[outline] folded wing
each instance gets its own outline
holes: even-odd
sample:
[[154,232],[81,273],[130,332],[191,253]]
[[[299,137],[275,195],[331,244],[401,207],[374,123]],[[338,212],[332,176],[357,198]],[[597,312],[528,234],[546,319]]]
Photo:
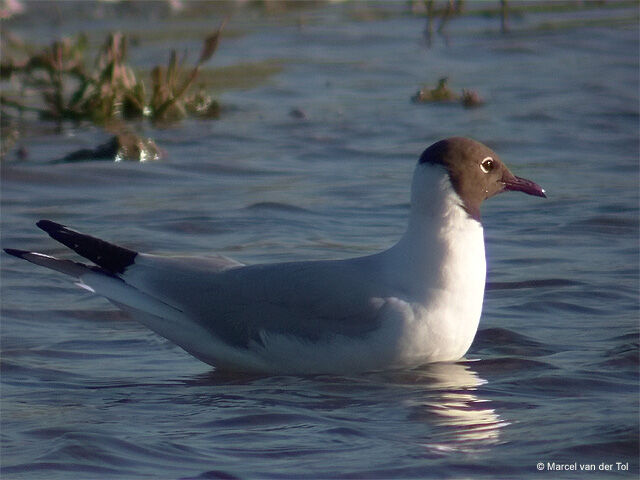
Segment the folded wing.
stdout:
[[369,279],[377,274],[365,260],[302,262],[247,266],[223,256],[203,257],[166,257],[139,253],[73,230],[57,223],[44,220],[37,224],[52,237],[97,265],[92,266],[26,251],[8,249],[7,253],[78,278],[80,285],[104,296],[120,307],[133,313],[145,325],[199,357],[216,358],[216,352],[202,352],[204,342],[209,340],[220,341],[231,348],[246,349],[264,346],[265,339],[272,335],[291,336],[302,342],[330,341],[335,336],[364,337],[378,326],[378,312],[384,292],[376,291]]

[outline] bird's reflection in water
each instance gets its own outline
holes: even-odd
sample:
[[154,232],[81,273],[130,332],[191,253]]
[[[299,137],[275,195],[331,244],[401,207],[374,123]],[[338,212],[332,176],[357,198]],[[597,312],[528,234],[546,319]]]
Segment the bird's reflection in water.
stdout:
[[478,387],[487,383],[471,367],[468,363],[443,363],[430,365],[411,371],[415,382],[424,388],[423,394],[407,401],[406,407],[410,410],[409,414],[410,420],[428,424],[430,433],[423,445],[431,455],[444,455],[454,452],[474,452],[499,443],[501,429],[508,425],[497,413],[489,400],[478,397],[477,392]]
[[185,392],[185,402],[218,407],[207,414],[223,419],[231,416],[236,423],[246,413],[250,427],[262,415],[284,414],[284,420],[294,413],[296,421],[289,426],[286,421],[280,426],[284,432],[290,427],[298,439],[299,433],[296,428],[302,415],[306,424],[332,431],[348,430],[357,433],[358,438],[406,442],[420,446],[423,455],[436,458],[456,453],[474,453],[491,447],[501,442],[501,431],[508,423],[502,420],[488,399],[478,392],[479,387],[487,383],[472,368],[473,362],[429,364],[420,368],[344,376],[332,375],[290,376],[246,375],[213,371],[190,379],[184,383],[192,387]]

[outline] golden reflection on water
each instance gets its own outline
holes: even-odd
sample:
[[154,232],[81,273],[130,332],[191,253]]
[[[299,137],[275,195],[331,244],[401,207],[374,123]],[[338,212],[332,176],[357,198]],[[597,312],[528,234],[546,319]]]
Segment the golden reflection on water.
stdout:
[[415,380],[428,388],[430,394],[423,400],[414,400],[409,407],[411,420],[427,422],[433,433],[423,445],[430,454],[441,455],[453,452],[475,452],[500,443],[501,429],[508,425],[493,408],[490,400],[481,398],[476,394],[478,387],[487,383],[468,364],[456,363],[430,365],[414,372],[420,376]]

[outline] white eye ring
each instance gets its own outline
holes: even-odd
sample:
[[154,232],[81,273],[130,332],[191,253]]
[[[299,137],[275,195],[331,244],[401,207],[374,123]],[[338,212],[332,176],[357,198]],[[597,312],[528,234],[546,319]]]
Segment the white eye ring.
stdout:
[[487,157],[482,160],[482,161],[480,165],[481,170],[485,173],[488,173],[494,169],[495,163],[492,157]]

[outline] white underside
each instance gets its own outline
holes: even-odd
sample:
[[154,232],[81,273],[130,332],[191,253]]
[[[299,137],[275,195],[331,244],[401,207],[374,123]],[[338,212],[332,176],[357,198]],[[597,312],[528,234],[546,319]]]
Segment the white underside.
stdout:
[[[93,272],[80,276],[82,285],[109,299],[151,329],[203,361],[224,369],[281,373],[341,373],[416,366],[425,363],[457,360],[465,354],[473,341],[481,314],[486,269],[482,225],[466,213],[443,171],[437,167],[418,166],[415,172],[410,223],[406,233],[396,245],[379,254],[349,260],[247,267],[223,258],[186,260],[166,258],[140,254],[121,280]],[[215,333],[222,325],[252,329],[257,333],[244,346],[235,346]],[[319,337],[312,340],[305,333],[319,332]]]

